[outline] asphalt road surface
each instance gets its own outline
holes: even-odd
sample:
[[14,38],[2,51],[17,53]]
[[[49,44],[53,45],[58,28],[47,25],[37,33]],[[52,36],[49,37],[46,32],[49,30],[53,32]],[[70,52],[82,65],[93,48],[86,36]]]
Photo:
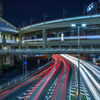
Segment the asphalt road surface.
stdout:
[[66,98],[67,88],[67,83],[70,71],[70,65],[68,61],[61,56],[59,55],[53,55],[54,62],[47,66],[39,70],[33,74],[26,78],[20,81],[5,89],[1,90],[0,91],[0,100],[66,100],[67,96]]

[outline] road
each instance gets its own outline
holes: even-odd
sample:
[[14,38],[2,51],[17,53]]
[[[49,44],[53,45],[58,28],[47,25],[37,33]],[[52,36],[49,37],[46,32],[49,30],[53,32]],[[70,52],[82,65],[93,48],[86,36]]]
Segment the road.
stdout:
[[3,90],[0,90],[0,100],[66,100],[67,96],[66,98],[67,90],[67,84],[70,71],[70,65],[68,61],[64,58],[59,55],[53,55],[54,62],[53,62],[47,66],[39,70],[33,74],[29,76],[7,88]]
[[[92,100],[99,100],[100,98],[100,69],[96,66],[90,63],[89,63],[86,61],[80,59],[80,66],[79,70],[80,68],[80,73],[86,84],[88,88],[91,93],[91,95],[92,95],[94,99]],[[62,53],[62,56],[71,62],[78,67],[78,59],[72,56],[65,54],[67,55],[63,55]]]

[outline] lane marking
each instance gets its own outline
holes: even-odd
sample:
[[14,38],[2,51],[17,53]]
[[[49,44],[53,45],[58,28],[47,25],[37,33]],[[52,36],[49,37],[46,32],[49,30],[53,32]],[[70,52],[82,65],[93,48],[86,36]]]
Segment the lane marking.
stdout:
[[51,98],[51,95],[48,97]]
[[51,89],[48,90],[51,91]]

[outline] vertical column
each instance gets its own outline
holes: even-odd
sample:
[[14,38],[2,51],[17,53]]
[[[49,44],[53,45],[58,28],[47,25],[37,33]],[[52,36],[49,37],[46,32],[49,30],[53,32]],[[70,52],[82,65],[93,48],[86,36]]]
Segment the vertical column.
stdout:
[[13,40],[13,36],[11,34],[10,38],[11,36],[10,40]]
[[4,65],[3,64],[3,56],[0,56],[0,66]]
[[9,60],[11,61],[9,61],[11,66],[14,66],[14,56],[9,55]]
[[5,66],[6,62],[6,56],[4,54],[3,59],[3,63]]
[[57,33],[58,37],[60,37],[60,33]]
[[52,57],[52,54],[48,54],[48,61],[50,61]]
[[2,75],[2,71],[3,61],[3,56],[0,56],[0,75]]
[[39,47],[38,45],[38,49],[39,51]]
[[13,35],[13,41],[15,44],[16,39],[15,35],[14,37]]
[[2,38],[2,35],[0,30],[0,38]]
[[51,48],[50,44],[49,47],[48,45],[49,49]]
[[43,48],[46,48],[47,38],[47,33],[45,29],[42,30],[43,36],[43,44],[44,42]]
[[5,34],[2,33],[2,43],[5,44],[6,44]]
[[82,45],[81,43],[80,48],[82,51]]
[[69,49],[73,48],[72,47],[71,44]]
[[93,46],[91,44],[91,49],[93,49]]
[[10,64],[10,56],[6,55],[4,55],[3,60],[4,64],[6,65]]
[[59,49],[61,49],[61,45],[59,45]]

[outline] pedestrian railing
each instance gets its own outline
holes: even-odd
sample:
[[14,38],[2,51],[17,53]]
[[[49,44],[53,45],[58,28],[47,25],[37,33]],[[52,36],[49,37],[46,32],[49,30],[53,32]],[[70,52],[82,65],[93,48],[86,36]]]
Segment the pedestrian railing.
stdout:
[[19,77],[8,82],[1,85],[0,86],[0,91],[1,93],[2,89],[4,89],[8,87],[21,80],[25,78],[39,70],[47,66],[52,63],[53,63],[53,60],[49,62],[41,67],[40,67],[37,69],[33,71],[29,72],[24,76]]

